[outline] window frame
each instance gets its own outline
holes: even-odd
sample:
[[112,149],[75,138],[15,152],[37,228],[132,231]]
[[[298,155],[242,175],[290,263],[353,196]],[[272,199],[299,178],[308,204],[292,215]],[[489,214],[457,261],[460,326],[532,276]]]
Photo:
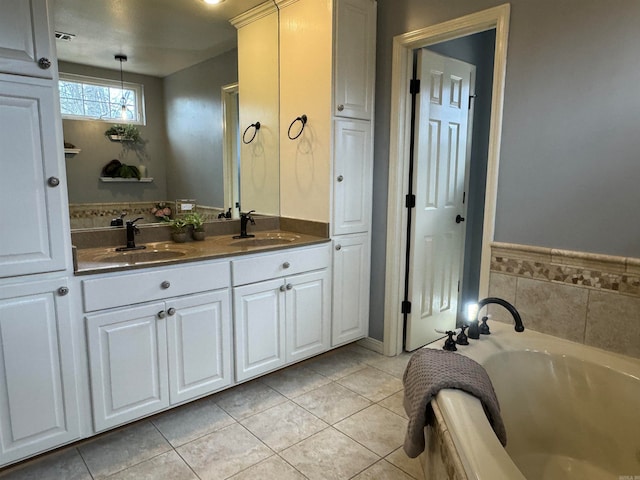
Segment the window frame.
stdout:
[[139,83],[127,82],[122,83],[118,80],[112,79],[95,77],[84,75],[59,72],[59,81],[65,81],[97,86],[121,89],[123,85],[126,90],[133,90],[136,97],[138,120],[124,120],[117,118],[99,118],[81,115],[73,115],[61,113],[64,120],[81,120],[98,121],[108,123],[123,123],[137,125],[146,125],[145,103],[144,94],[144,85]]

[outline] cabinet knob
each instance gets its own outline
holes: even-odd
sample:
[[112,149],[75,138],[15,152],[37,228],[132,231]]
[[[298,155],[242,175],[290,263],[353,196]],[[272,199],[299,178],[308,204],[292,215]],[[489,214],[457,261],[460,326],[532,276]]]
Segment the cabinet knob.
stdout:
[[168,315],[171,316],[175,315],[176,311],[176,309],[172,307],[168,309],[167,312]]
[[170,288],[171,285],[169,281],[163,281],[161,284],[161,288],[163,289],[167,289]]
[[161,319],[162,319],[166,317],[166,312],[164,310],[157,312],[157,317]]
[[65,286],[58,288],[57,292],[59,296],[64,296],[68,294],[69,292],[69,288]]
[[286,285],[286,290],[291,290],[293,287],[293,285],[289,283],[289,284]]
[[335,246],[335,250],[337,251],[340,251],[342,247],[340,244],[338,244]]
[[287,289],[286,288],[285,285],[281,285],[279,288],[280,291],[283,292]]
[[285,270],[286,269],[290,268],[290,263],[288,262],[284,262],[282,266]]
[[341,175],[340,174],[337,178],[338,183],[339,182],[342,182],[344,179],[345,178]]
[[51,62],[48,58],[44,57],[41,57],[38,61],[38,65],[40,69],[46,70],[50,68],[51,66]]
[[344,110],[344,106],[343,104],[339,104],[337,107],[337,110],[341,112]]
[[60,183],[60,182],[59,178],[52,176],[47,180],[48,185],[51,187],[57,187]]

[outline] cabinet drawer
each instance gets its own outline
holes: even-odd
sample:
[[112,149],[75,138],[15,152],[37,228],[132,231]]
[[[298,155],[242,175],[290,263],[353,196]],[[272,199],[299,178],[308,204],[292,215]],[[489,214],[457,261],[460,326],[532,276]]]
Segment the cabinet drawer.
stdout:
[[124,273],[119,275],[83,280],[82,285],[84,301],[84,308],[86,312],[139,303],[222,288],[229,287],[230,270],[229,262],[221,262],[198,265],[181,266],[174,268],[149,270],[141,273]]
[[302,249],[288,250],[281,253],[268,253],[258,256],[248,257],[232,261],[233,285],[243,285],[269,279],[296,274],[328,267],[330,262],[330,243],[321,246]]

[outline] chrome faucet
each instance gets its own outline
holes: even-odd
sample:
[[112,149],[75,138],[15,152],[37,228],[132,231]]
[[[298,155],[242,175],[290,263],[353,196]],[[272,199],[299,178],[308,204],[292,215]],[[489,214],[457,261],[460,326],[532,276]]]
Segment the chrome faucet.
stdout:
[[117,248],[116,247],[116,251],[121,251],[134,250],[145,249],[147,246],[135,246],[135,235],[140,232],[135,222],[144,218],[140,217],[133,220],[126,221],[126,246]]
[[[510,312],[514,319],[516,332],[521,332],[525,330],[520,314],[512,304],[500,298],[494,297],[488,297],[477,302],[478,310],[489,304],[497,304],[503,306]],[[480,332],[479,322],[477,320],[469,322],[468,337],[472,339],[479,339],[480,333],[488,333],[488,326],[485,332]]]
[[240,213],[240,224],[241,228],[240,235],[233,236],[234,239],[249,238],[256,236],[252,234],[247,234],[247,225],[250,221],[252,225],[255,225],[255,220],[251,217],[251,213],[255,213],[255,210],[252,210],[246,213]]

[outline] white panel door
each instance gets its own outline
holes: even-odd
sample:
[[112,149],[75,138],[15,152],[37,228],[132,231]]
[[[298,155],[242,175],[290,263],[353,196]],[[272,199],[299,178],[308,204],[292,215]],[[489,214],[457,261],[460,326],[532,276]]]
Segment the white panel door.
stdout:
[[100,431],[141,417],[160,410],[169,406],[167,378],[166,315],[164,303],[159,302],[151,305],[124,308],[86,317],[95,431]]
[[356,233],[370,231],[372,192],[372,177],[373,165],[371,123],[366,121],[353,120],[353,121],[339,119],[334,121],[334,152],[333,213],[333,235]]
[[170,403],[174,404],[212,392],[231,384],[232,378],[232,351],[229,289],[225,289],[200,295],[194,295],[166,301],[168,313],[175,309],[175,313],[167,317]]
[[79,437],[78,406],[70,329],[70,313],[68,297],[59,295],[57,289],[66,286],[66,279],[2,286],[0,298],[0,465],[23,458],[73,440]]
[[368,333],[369,316],[370,270],[370,239],[368,233],[359,235],[343,236],[334,239],[333,272],[333,296],[332,347],[353,341],[365,337]]
[[327,269],[286,278],[286,322],[287,344],[286,362],[294,362],[325,351],[329,349],[330,339],[331,308],[330,301],[330,277]]
[[236,367],[236,381],[248,379],[277,368],[285,364],[285,295],[285,283],[283,279],[268,281],[233,288],[235,339]]
[[61,220],[66,214],[66,191],[63,184],[64,171],[60,169],[62,150],[57,138],[55,125],[58,121],[55,111],[54,90],[49,81],[0,74],[0,150],[2,154],[0,182],[0,193],[2,200],[0,217],[3,233],[0,237],[0,277],[5,277],[65,269],[65,223]]
[[48,20],[46,0],[3,0],[0,18],[0,72],[38,77],[51,78],[55,69],[54,64],[47,68],[42,68],[38,63],[39,59],[44,58],[53,62],[51,46],[51,40]]
[[443,336],[434,330],[447,330],[455,328],[458,303],[458,285],[464,245],[465,222],[456,220],[456,216],[465,217],[465,207],[463,201],[467,153],[467,133],[469,109],[469,88],[474,66],[421,49],[418,58],[418,68],[421,84],[416,115],[416,137],[414,155],[414,172],[413,187],[416,198],[413,221],[409,298],[411,302],[411,312],[408,316],[406,336],[406,350],[412,350]]

